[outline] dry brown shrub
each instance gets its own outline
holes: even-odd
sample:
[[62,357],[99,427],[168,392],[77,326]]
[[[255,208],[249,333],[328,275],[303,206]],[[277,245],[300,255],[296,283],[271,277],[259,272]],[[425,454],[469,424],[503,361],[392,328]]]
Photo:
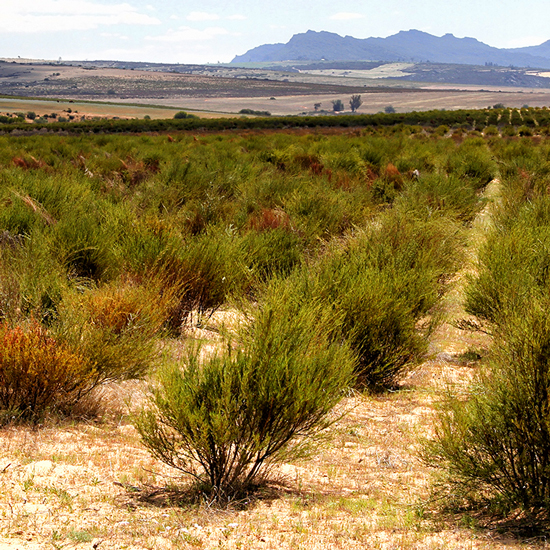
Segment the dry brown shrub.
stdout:
[[395,165],[389,162],[384,171],[383,176],[386,180],[393,182],[399,188],[403,183],[403,179],[401,174]]
[[348,173],[338,173],[335,185],[336,188],[341,189],[345,191],[349,191],[351,189],[352,185],[351,179]]
[[204,216],[201,212],[197,210],[192,210],[189,214],[185,220],[184,224],[187,231],[190,235],[194,236],[198,235],[204,231],[207,225],[206,220]]
[[258,213],[251,216],[248,223],[248,227],[251,229],[259,232],[268,230],[281,228],[287,230],[291,230],[291,223],[290,216],[282,210],[278,209],[274,209],[264,208]]
[[368,183],[372,184],[378,177],[377,173],[371,168],[369,166],[366,171],[366,179]]
[[313,175],[321,176],[325,171],[323,164],[318,156],[314,155],[303,154],[295,156],[295,161],[304,169],[309,169]]
[[92,325],[97,328],[108,329],[111,333],[118,335],[141,326],[148,333],[154,333],[160,330],[168,315],[174,298],[174,290],[162,285],[159,276],[155,279],[144,280],[139,283],[129,279],[117,285],[106,285],[83,295],[79,301],[79,307]]
[[18,326],[12,327],[3,322],[0,326],[0,409],[3,416],[34,420],[38,420],[50,409],[66,406],[78,400],[81,393],[87,388],[89,380],[94,377],[95,371],[85,359],[64,344],[51,337],[43,327],[32,319],[28,326]]
[[46,169],[50,167],[43,161],[37,159],[29,154],[29,157],[12,157],[12,164],[18,167],[26,170],[33,169]]

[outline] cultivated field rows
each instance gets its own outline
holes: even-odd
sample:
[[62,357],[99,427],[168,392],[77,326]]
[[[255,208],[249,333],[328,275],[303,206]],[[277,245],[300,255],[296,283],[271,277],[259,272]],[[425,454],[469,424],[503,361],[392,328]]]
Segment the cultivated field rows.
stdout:
[[[545,137],[483,138],[474,130],[448,131],[414,128],[353,130],[343,134],[269,132],[219,135],[55,136],[1,137],[0,288],[1,337],[23,343],[25,334],[37,338],[45,350],[61,350],[80,370],[82,394],[95,387],[88,397],[63,387],[44,410],[9,403],[10,396],[22,391],[2,368],[3,386],[16,388],[4,395],[0,436],[0,548],[98,548],[103,549],[258,548],[500,549],[547,548],[544,532],[522,533],[506,518],[466,504],[443,483],[437,491],[442,472],[422,459],[425,439],[436,438],[440,405],[449,383],[464,390],[484,365],[492,343],[487,330],[464,330],[476,326],[466,287],[483,268],[478,258],[495,227],[493,213],[503,197],[534,200],[546,185],[513,162],[523,154],[532,170],[547,155]],[[150,454],[134,424],[159,373],[202,343],[203,369],[217,354],[248,358],[244,343],[261,347],[254,338],[266,310],[282,314],[281,332],[314,303],[330,309],[330,323],[315,309],[320,328],[335,330],[327,344],[315,325],[306,325],[321,345],[354,349],[357,380],[330,414],[333,421],[310,457],[273,463],[260,484],[220,502],[206,485],[198,486]],[[345,308],[355,306],[354,296],[363,296],[350,321]],[[275,346],[280,345],[267,324],[264,337]],[[364,312],[360,329],[352,324]],[[396,340],[385,339],[394,329]]]

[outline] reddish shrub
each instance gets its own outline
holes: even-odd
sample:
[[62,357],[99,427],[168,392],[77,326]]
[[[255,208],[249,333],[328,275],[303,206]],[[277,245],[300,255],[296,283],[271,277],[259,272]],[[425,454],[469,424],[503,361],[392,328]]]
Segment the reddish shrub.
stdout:
[[46,330],[36,322],[32,322],[28,327],[9,327],[4,323],[0,325],[0,407],[5,415],[34,420],[38,419],[49,409],[70,404],[76,401],[88,385],[88,380],[94,377],[95,372],[82,357],[47,334]]
[[262,231],[281,228],[287,229],[291,229],[291,223],[289,215],[281,209],[273,209],[263,208],[260,212],[255,214],[249,219],[248,226],[255,231]]
[[32,156],[27,157],[29,158],[17,157],[12,158],[12,163],[16,166],[26,170],[31,169],[41,169],[48,168],[48,165],[43,161],[39,160]]
[[394,184],[395,189],[401,189],[403,182],[403,178],[396,166],[389,162],[384,171],[383,176],[385,180]]

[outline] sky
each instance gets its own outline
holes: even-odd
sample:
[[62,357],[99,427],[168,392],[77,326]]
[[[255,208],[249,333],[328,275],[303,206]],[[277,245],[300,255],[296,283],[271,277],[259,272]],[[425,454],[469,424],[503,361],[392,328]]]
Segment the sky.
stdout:
[[550,0],[383,0],[347,0],[343,2],[323,0],[281,0],[265,2],[261,0],[236,0],[229,2],[214,0],[158,0],[0,0],[0,58],[26,58],[56,60],[113,60],[179,63],[224,63],[254,47],[270,43],[286,43],[295,34],[311,30],[332,32],[357,38],[386,37],[403,30],[416,29],[438,36],[451,33],[458,37],[472,37],[495,47],[506,48],[536,45],[550,39]]

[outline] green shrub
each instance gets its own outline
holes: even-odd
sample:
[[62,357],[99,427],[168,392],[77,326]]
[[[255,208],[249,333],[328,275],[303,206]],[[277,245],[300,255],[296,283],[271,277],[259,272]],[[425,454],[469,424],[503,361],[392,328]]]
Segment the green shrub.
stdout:
[[449,174],[454,174],[462,178],[471,182],[480,189],[489,183],[496,175],[496,166],[484,141],[478,138],[469,138],[463,142],[459,148],[454,153],[449,156],[447,163],[447,170]]
[[503,500],[508,509],[521,508],[550,515],[550,323],[547,313],[550,305],[546,299],[543,309],[524,310],[508,319],[495,343],[494,357],[489,367],[481,373],[471,385],[466,395],[449,395],[437,422],[435,439],[427,446],[427,458],[435,467],[446,469],[448,481],[454,492],[475,499]]
[[[501,207],[494,211],[494,228],[479,255],[479,265],[466,290],[466,310],[486,324],[494,339],[490,363],[473,382],[464,396],[457,392],[449,395],[436,425],[436,438],[427,448],[427,457],[434,465],[444,468],[453,491],[465,496],[504,502],[507,509],[521,507],[549,515],[550,509],[550,351],[549,291],[550,285],[550,201],[546,195],[524,193],[527,180],[535,175],[520,170],[520,175],[508,183],[512,198],[505,192]],[[525,164],[531,162],[529,158],[512,155],[514,163]]]
[[267,111],[256,110],[245,108],[246,109],[241,109],[238,114],[247,114],[259,116],[271,116],[271,112]]
[[436,325],[438,318],[435,308],[444,291],[444,281],[456,268],[459,257],[457,253],[458,236],[449,220],[415,221],[395,212],[390,212],[368,228],[345,240],[333,244],[319,262],[296,271],[282,283],[276,280],[269,285],[263,299],[270,303],[282,292],[281,285],[288,294],[288,300],[294,304],[320,303],[335,316],[330,336],[336,341],[346,340],[357,355],[356,373],[360,384],[375,390],[394,386],[405,372],[423,356],[431,329]]
[[232,498],[251,489],[262,480],[273,464],[303,455],[313,437],[334,420],[331,411],[344,395],[344,391],[350,382],[353,360],[346,346],[329,343],[327,337],[328,317],[315,305],[289,311],[286,300],[281,296],[282,307],[265,307],[256,312],[256,317],[242,335],[243,349],[233,350],[228,343],[225,355],[216,355],[200,361],[198,350],[190,354],[184,367],[171,365],[160,372],[158,385],[152,390],[151,409],[142,413],[136,424],[144,443],[156,457],[199,482],[203,490],[216,499]]
[[31,316],[38,321],[49,324],[56,318],[58,309],[63,293],[68,288],[68,282],[65,270],[51,255],[47,245],[39,239],[24,238],[20,235],[13,235],[8,232],[4,232],[5,243],[0,246],[0,320],[16,324]]
[[353,239],[343,254],[337,254],[325,277],[333,277],[333,297],[337,309],[343,312],[345,333],[359,356],[358,374],[364,384],[373,388],[393,386],[411,365],[415,364],[425,353],[429,334],[438,321],[435,308],[444,292],[443,283],[456,268],[459,257],[457,250],[457,235],[448,220],[423,222],[413,221],[398,214],[390,214],[376,225]]
[[166,284],[180,288],[179,301],[173,310],[169,325],[175,331],[179,330],[196,315],[199,324],[225,303],[232,296],[242,296],[249,288],[250,276],[244,262],[238,240],[230,233],[213,230],[211,232],[202,234],[186,242],[180,250],[167,250],[159,259],[153,269]]
[[529,127],[526,125],[522,125],[518,130],[518,135],[523,137],[525,136],[529,137],[533,135],[533,129]]
[[471,221],[483,205],[483,201],[479,199],[476,187],[468,181],[453,174],[428,174],[421,177],[412,179],[406,182],[403,192],[396,198],[395,203],[396,208],[413,216],[418,217],[431,216],[436,214],[465,222]]
[[148,278],[140,285],[134,283],[121,281],[66,295],[59,309],[59,319],[52,328],[61,340],[85,358],[93,367],[95,374],[88,382],[88,391],[98,386],[115,381],[142,378],[152,368],[159,353],[157,336],[159,336],[176,298],[176,291],[165,286],[161,288],[158,279]]
[[198,118],[194,115],[190,114],[185,111],[180,111],[176,113],[173,118],[178,120],[185,119],[194,118]]
[[491,126],[487,126],[484,130],[484,135],[489,136],[497,136],[499,135],[499,131],[497,127],[494,125],[489,125]]
[[544,197],[515,208],[510,212],[500,217],[494,231],[479,253],[479,264],[476,276],[472,278],[466,289],[466,311],[491,324],[497,326],[506,321],[507,317],[515,311],[524,309],[527,304],[534,303],[547,292],[550,284],[550,198]]
[[241,241],[242,253],[253,276],[264,282],[275,275],[283,276],[289,274],[293,268],[301,263],[304,251],[300,238],[296,233],[282,229],[276,228],[270,231],[259,232],[252,231],[246,234]]

